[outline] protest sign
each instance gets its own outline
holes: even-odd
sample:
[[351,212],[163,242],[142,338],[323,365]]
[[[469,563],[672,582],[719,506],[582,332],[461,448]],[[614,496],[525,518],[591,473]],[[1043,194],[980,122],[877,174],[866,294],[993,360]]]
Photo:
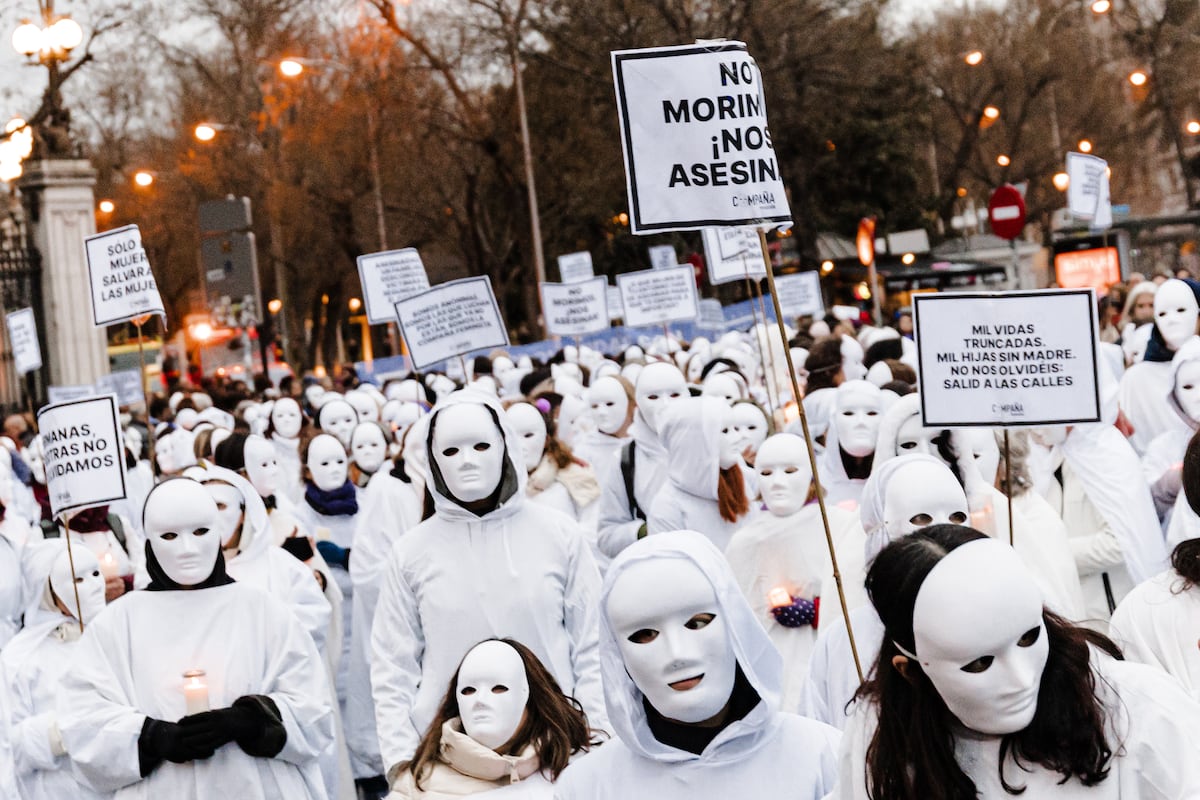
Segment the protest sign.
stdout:
[[622,319],[624,311],[619,287],[610,285],[606,287],[606,294],[607,304],[610,320]]
[[676,252],[673,246],[669,245],[656,245],[648,248],[650,259],[652,269],[668,269],[678,265],[678,260]]
[[728,42],[620,51],[611,54],[626,171],[631,230],[635,234],[726,225],[788,224],[792,218],[768,127],[761,73],[742,42]]
[[781,310],[785,316],[796,317],[808,315],[821,318],[824,314],[824,308],[819,276],[815,270],[779,276],[775,278],[775,285]]
[[406,248],[357,256],[357,263],[366,311],[369,324],[384,324],[395,320],[394,313],[395,303],[430,288],[426,272],[419,254],[415,248]]
[[669,269],[643,271],[618,275],[617,280],[621,295],[625,325],[632,326],[658,324],[681,320],[694,320],[698,314],[694,274],[691,265]]
[[561,282],[565,284],[581,282],[591,279],[594,274],[592,256],[587,250],[558,256],[557,260]]
[[597,277],[584,282],[563,284],[541,283],[542,307],[547,331],[554,335],[580,335],[608,328],[610,324],[607,307],[607,283],[605,277]]
[[701,299],[698,304],[699,311],[698,326],[707,330],[724,332],[725,324],[725,319],[722,307],[719,300],[713,299]]
[[481,276],[444,283],[395,303],[394,307],[403,338],[408,346],[415,369],[420,369],[448,358],[475,350],[509,345],[507,333],[488,278]]
[[708,227],[703,230],[703,239],[710,283],[717,285],[745,278],[758,279],[766,277],[766,273],[760,240],[756,228]]
[[981,294],[934,293],[914,296],[914,315],[919,366],[918,375],[923,424],[928,427],[1068,424],[1100,421],[1097,363],[1097,323],[1094,290],[1087,289]]
[[96,387],[90,384],[83,385],[66,385],[58,386],[52,385],[47,387],[47,399],[50,404],[63,403],[80,399],[93,397],[97,394]]
[[96,394],[112,394],[116,396],[119,406],[138,405],[144,403],[145,397],[143,392],[141,371],[137,369],[131,369],[100,376],[96,383]]
[[52,513],[56,517],[64,511],[79,510],[110,503],[126,498],[126,490],[121,430],[118,419],[116,397],[103,396],[45,406],[38,412],[38,428],[43,440],[46,477]]
[[140,232],[137,225],[129,225],[85,238],[85,250],[91,288],[93,326],[100,327],[131,320],[147,314],[159,314],[165,317],[165,310],[152,271],[141,242]]
[[1074,152],[1068,152],[1066,163],[1068,179],[1068,206],[1072,215],[1090,220],[1092,228],[1106,228],[1112,225],[1112,214],[1108,168],[1105,160],[1095,156]]
[[6,315],[7,328],[15,367],[18,374],[23,375],[42,367],[42,359],[34,314],[32,308],[23,308]]

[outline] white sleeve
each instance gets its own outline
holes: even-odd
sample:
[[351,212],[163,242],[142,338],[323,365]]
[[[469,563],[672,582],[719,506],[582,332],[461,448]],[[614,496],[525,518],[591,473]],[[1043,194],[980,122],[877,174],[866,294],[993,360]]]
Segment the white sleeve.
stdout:
[[[602,494],[599,503],[599,514],[597,539],[599,550],[611,559],[617,556],[623,549],[636,541],[638,532],[644,521],[630,514],[630,505],[621,468],[621,458],[610,459],[599,476],[602,489]],[[645,514],[648,509],[641,509]]]
[[1120,542],[1109,525],[1105,523],[1098,531],[1080,536],[1071,536],[1068,541],[1076,566],[1081,577],[1103,572],[1109,569],[1124,565],[1125,561],[1123,550]]
[[683,505],[676,501],[675,494],[669,485],[662,488],[656,496],[647,517],[647,535],[666,532],[689,529]]
[[[17,775],[21,775],[40,770],[52,770],[58,768],[57,758],[51,747],[51,726],[57,732],[53,710],[36,714],[31,695],[27,690],[30,682],[24,676],[13,674],[10,665],[5,665],[2,675],[3,685],[0,690],[5,693],[4,703],[8,713],[8,732],[14,769]],[[36,676],[31,676],[31,681],[36,682]]]
[[271,625],[280,637],[271,646],[269,666],[267,672],[267,694],[279,709],[287,735],[284,747],[274,758],[303,767],[322,754],[334,740],[333,698],[322,660],[311,637],[292,614],[271,598],[262,598],[279,612],[280,620]]
[[564,588],[564,622],[570,643],[575,697],[582,705],[591,727],[600,730],[608,730],[600,671],[599,650],[599,611],[600,581],[599,574],[583,536],[572,534],[570,538],[571,553],[567,576],[567,584]]
[[272,546],[268,551],[272,568],[288,586],[287,596],[288,606],[301,625],[310,635],[319,651],[324,651],[332,611],[330,603],[323,593],[312,569],[282,549]]
[[412,721],[412,711],[421,679],[424,640],[417,599],[403,574],[403,554],[394,550],[382,585],[371,634],[371,681],[375,707],[380,750],[386,773],[390,776],[394,767],[412,758],[422,736]]

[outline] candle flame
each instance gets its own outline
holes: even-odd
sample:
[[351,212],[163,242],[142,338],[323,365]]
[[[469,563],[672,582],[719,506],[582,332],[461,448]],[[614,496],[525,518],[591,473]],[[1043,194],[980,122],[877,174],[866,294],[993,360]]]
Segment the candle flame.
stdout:
[[769,591],[767,597],[770,608],[776,608],[791,605],[792,599],[789,590],[783,586],[776,586]]

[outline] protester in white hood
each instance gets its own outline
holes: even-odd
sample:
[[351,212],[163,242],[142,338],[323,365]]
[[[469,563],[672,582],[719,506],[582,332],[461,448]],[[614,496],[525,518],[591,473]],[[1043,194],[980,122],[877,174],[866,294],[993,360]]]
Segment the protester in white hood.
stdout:
[[380,424],[374,421],[364,421],[357,424],[352,433],[349,448],[349,453],[353,467],[351,471],[352,481],[360,488],[365,487],[370,479],[383,465],[388,456],[388,435]]
[[434,718],[446,683],[465,653],[478,641],[496,636],[517,639],[534,651],[567,693],[577,697],[595,728],[607,727],[600,694],[596,623],[599,578],[584,535],[567,516],[529,501],[525,495],[525,470],[518,467],[522,448],[497,401],[465,391],[449,396],[433,410],[426,439],[434,515],[401,537],[392,548],[372,631],[371,674],[382,759],[393,786],[401,765],[412,758],[422,735]]
[[534,501],[554,508],[572,518],[588,533],[589,541],[594,543],[600,487],[591,468],[574,457],[570,449],[549,432],[547,417],[531,403],[519,402],[508,406],[506,414],[521,443],[522,464],[527,472],[526,492]]
[[1200,426],[1200,336],[1188,340],[1176,352],[1170,363],[1170,378],[1167,392],[1164,398],[1166,404],[1176,415],[1178,423],[1151,440],[1142,457],[1143,472],[1150,487],[1157,512],[1165,527],[1170,525],[1171,512],[1180,490],[1182,463],[1188,440]]
[[825,447],[817,460],[822,488],[826,491],[826,505],[841,505],[849,511],[856,510],[861,499],[862,487],[871,471],[883,412],[883,398],[879,389],[866,380],[847,380],[836,388],[832,417],[825,439]]
[[26,562],[25,584],[31,604],[25,614],[25,628],[2,650],[3,684],[6,700],[16,779],[21,800],[59,800],[67,797],[88,800],[111,796],[90,789],[72,765],[59,728],[54,699],[62,674],[74,667],[81,630],[80,619],[89,626],[105,608],[104,578],[94,554],[84,548],[75,548],[73,569],[64,542],[54,540],[30,545]]
[[617,738],[568,767],[555,788],[555,797],[563,800],[644,797],[660,800],[750,797],[822,798],[833,787],[838,733],[825,725],[778,711],[784,662],[741,594],[722,554],[700,533],[677,530],[641,541],[622,551],[606,576],[601,601],[601,658],[605,696]]
[[[233,581],[225,571],[217,525],[217,506],[203,486],[187,478],[161,482],[150,494],[143,512],[151,586],[122,598],[89,624],[70,669],[64,674],[57,702],[58,724],[71,757],[95,790],[115,792],[118,799],[243,797],[249,800],[326,797],[316,760],[333,738],[333,719],[318,649],[291,612],[259,589]],[[204,671],[208,704],[184,697],[184,672]]]
[[303,493],[302,468],[299,450],[300,446],[300,435],[307,422],[298,403],[294,399],[286,397],[275,401],[272,407],[266,435],[276,448],[281,478],[279,490],[294,503],[298,503]]
[[666,480],[666,451],[659,433],[659,419],[662,411],[672,403],[689,396],[685,380],[677,368],[668,363],[652,363],[643,368],[637,379],[635,393],[638,408],[629,432],[631,440],[623,445],[616,463],[597,469],[602,491],[598,532],[598,546],[607,557],[612,558],[624,548],[646,534],[646,519],[654,499]]
[[667,481],[655,497],[647,518],[647,530],[650,535],[672,530],[695,530],[707,535],[722,552],[735,531],[750,513],[749,494],[740,456],[740,438],[732,423],[732,410],[726,402],[716,397],[683,398],[668,407],[659,420],[659,428],[667,456]]
[[1200,707],[1171,678],[1156,670],[1122,661],[1117,646],[1099,634],[1070,624],[1045,609],[1036,583],[1011,548],[961,526],[936,526],[893,542],[876,558],[868,576],[868,589],[885,627],[871,679],[862,689],[843,741],[839,782],[833,798],[889,800],[946,796],[993,798],[1011,797],[1180,798],[1200,795],[1200,759],[1194,758],[1200,729]]
[[622,446],[628,438],[636,409],[634,386],[621,376],[610,376],[596,379],[589,388],[586,397],[596,429],[581,436],[574,450],[578,456],[600,474],[618,460]]
[[28,523],[15,517],[7,517],[0,524],[0,650],[20,630],[24,599],[22,591],[22,555],[30,534]]

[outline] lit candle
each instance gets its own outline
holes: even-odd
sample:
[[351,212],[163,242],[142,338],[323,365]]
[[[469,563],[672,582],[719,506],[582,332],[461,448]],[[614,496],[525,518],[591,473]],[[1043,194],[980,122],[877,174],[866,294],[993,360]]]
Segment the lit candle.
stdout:
[[187,715],[196,714],[210,710],[208,688],[205,678],[206,674],[204,670],[194,669],[183,673],[184,681],[183,691],[185,696],[186,710]]
[[767,596],[769,607],[773,609],[791,605],[792,599],[789,590],[783,586],[776,586],[769,591]]
[[111,553],[105,552],[100,559],[100,566],[102,575],[107,579],[110,578],[118,577],[118,566],[115,559]]

